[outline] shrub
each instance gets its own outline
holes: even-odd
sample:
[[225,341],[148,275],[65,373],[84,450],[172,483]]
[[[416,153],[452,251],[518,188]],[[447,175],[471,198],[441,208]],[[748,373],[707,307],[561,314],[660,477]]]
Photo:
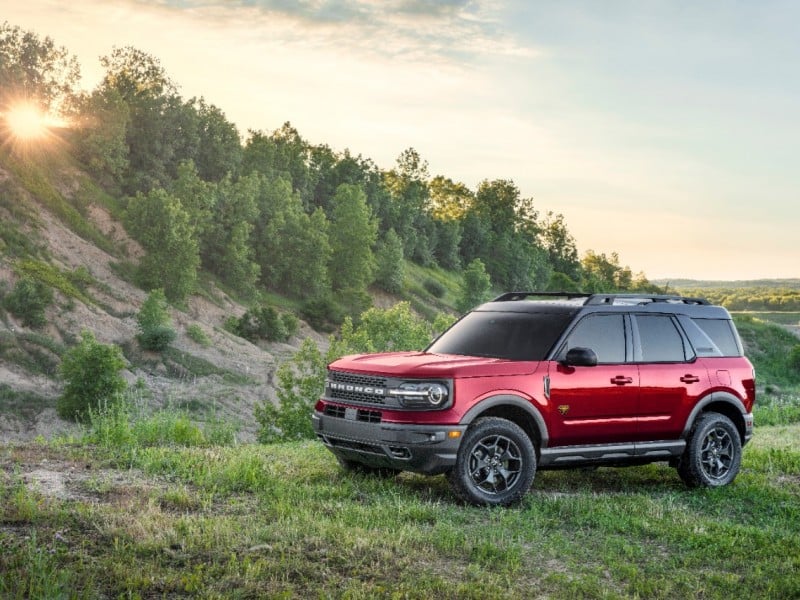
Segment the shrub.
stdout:
[[146,350],[161,351],[167,348],[176,337],[176,333],[172,326],[168,311],[168,305],[163,290],[157,289],[151,292],[143,304],[137,316],[139,331],[137,339],[141,347]]
[[335,302],[331,296],[325,296],[306,301],[302,306],[300,313],[310,326],[316,330],[325,331],[332,331],[333,326],[343,323],[344,318],[344,314],[343,310],[339,304]]
[[285,342],[298,330],[298,321],[295,316],[287,313],[281,314],[274,308],[270,306],[262,306],[250,309],[239,318],[229,318],[225,324],[225,328],[239,336],[254,342],[261,340]]
[[437,281],[429,278],[424,281],[423,285],[426,290],[432,295],[437,298],[442,298],[447,290],[444,285]]
[[5,308],[21,319],[24,326],[33,327],[43,327],[46,323],[45,310],[53,301],[53,293],[52,288],[43,282],[24,275],[16,284],[11,292],[6,295],[4,299]]
[[192,324],[187,327],[186,332],[187,336],[195,342],[205,348],[209,347],[211,344],[211,339],[199,325],[195,324]]
[[60,368],[61,375],[66,381],[64,392],[57,402],[57,412],[63,419],[82,420],[88,415],[89,410],[96,410],[105,403],[112,403],[117,400],[126,387],[126,382],[119,373],[126,365],[120,347],[113,345],[99,344],[91,332],[84,330],[80,343],[65,353]]

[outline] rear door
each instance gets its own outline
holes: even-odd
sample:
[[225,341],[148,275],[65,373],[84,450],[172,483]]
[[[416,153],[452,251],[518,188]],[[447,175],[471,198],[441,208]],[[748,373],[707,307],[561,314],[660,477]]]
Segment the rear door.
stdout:
[[[595,313],[583,317],[575,326],[549,368],[551,430],[550,435],[550,446],[597,444],[635,441],[639,382],[638,366],[627,361],[632,356],[629,320],[623,313]],[[561,362],[569,349],[576,347],[592,348],[598,357],[598,366],[578,367],[564,366]]]
[[674,317],[666,314],[633,314],[634,360],[639,364],[640,386],[639,423],[638,427],[638,441],[672,440],[680,437],[690,411],[709,388],[709,375],[701,360],[697,361],[693,350]]

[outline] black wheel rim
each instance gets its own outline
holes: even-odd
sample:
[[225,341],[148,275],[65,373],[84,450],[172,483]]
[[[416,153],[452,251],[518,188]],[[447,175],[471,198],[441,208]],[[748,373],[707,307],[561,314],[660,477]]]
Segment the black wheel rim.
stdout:
[[716,427],[709,431],[704,440],[701,451],[701,463],[703,470],[708,477],[718,480],[727,476],[731,469],[734,459],[734,447],[732,438],[728,431],[721,427]]
[[498,495],[514,487],[521,475],[523,467],[523,458],[519,447],[514,441],[507,437],[499,435],[491,435],[483,438],[474,445],[469,457],[469,476],[473,484],[484,493],[490,495]]

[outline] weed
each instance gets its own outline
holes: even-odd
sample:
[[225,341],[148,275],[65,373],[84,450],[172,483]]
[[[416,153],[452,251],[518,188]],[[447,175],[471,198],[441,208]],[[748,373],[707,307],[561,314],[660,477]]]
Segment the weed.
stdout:
[[189,338],[204,348],[207,348],[211,346],[211,339],[202,328],[199,324],[193,323],[186,328],[186,333]]

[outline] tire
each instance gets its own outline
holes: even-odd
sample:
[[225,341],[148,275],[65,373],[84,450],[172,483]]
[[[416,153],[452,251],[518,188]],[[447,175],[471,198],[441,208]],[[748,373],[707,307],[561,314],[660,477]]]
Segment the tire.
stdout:
[[529,490],[536,472],[536,454],[534,446],[527,434],[515,423],[502,418],[488,417],[476,421],[467,431],[460,445],[455,466],[447,475],[454,493],[465,502],[478,506],[508,506],[518,503]]
[[387,467],[374,467],[362,463],[337,456],[337,460],[341,468],[346,472],[364,475],[370,475],[388,479],[396,476],[401,472],[400,470]]
[[688,438],[687,445],[678,467],[678,474],[688,487],[719,487],[729,484],[734,480],[740,469],[742,448],[739,432],[730,419],[724,415],[714,412],[708,412],[702,414],[696,421]]

